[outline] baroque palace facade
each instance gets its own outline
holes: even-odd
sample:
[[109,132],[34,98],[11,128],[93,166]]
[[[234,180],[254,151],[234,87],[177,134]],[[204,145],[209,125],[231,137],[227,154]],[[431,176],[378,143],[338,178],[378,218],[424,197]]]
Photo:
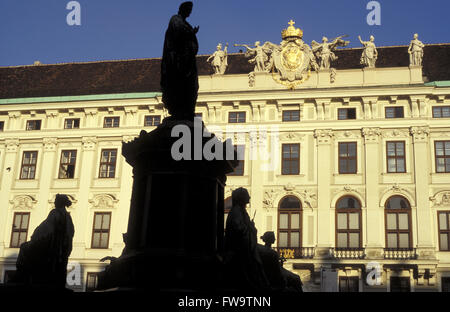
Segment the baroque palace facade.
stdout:
[[[407,46],[378,48],[377,67],[360,67],[361,48],[336,50],[335,69],[320,69],[310,72],[308,78],[292,90],[274,80],[273,73],[254,71],[243,53],[229,54],[226,74],[213,74],[205,56],[198,56],[200,86],[197,109],[207,128],[243,147],[245,158],[227,179],[225,214],[229,208],[232,189],[246,187],[252,198],[247,212],[253,217],[260,237],[265,231],[275,231],[275,247],[286,260],[284,266],[300,275],[306,291],[450,291],[450,106],[450,44],[425,46],[423,66],[409,66]],[[166,116],[159,91],[160,59],[6,67],[0,69],[0,281],[7,283],[9,271],[14,271],[19,244],[30,239],[33,230],[47,217],[57,193],[67,194],[74,204],[68,209],[74,221],[75,233],[70,259],[69,286],[78,291],[89,290],[95,285],[96,274],[106,266],[100,259],[110,255],[119,256],[124,246],[121,233],[126,233],[132,185],[132,170],[121,155],[122,142],[133,140],[142,129],[151,132]]]

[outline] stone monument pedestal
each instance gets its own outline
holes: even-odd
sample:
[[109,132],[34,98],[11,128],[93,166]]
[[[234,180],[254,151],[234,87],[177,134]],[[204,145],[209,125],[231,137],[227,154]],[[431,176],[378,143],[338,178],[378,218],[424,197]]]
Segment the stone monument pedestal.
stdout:
[[[149,133],[142,131],[139,137],[130,143],[123,143],[122,153],[126,160],[133,168],[133,186],[125,251],[121,257],[111,263],[99,276],[98,289],[122,288],[145,289],[190,289],[197,290],[208,289],[219,283],[221,268],[220,253],[223,249],[224,199],[224,189],[227,173],[232,172],[237,162],[223,159],[206,160],[203,156],[203,148],[211,138],[202,136],[205,129],[201,121],[177,121],[167,118],[156,129]],[[175,160],[172,154],[172,146],[180,137],[171,137],[172,129],[177,126],[190,131],[190,146],[183,146],[182,151],[190,147],[191,157],[199,160]],[[218,141],[213,135],[213,139],[222,144],[224,157],[226,149],[225,143]]]

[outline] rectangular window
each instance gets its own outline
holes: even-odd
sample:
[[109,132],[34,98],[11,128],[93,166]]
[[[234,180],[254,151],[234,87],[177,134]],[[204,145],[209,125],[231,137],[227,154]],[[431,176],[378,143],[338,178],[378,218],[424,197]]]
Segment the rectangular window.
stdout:
[[441,282],[442,288],[442,292],[450,292],[450,277],[442,277]]
[[4,131],[4,121],[0,121],[0,132],[3,131]]
[[385,118],[404,118],[404,108],[403,106],[399,106],[397,107],[386,107],[385,110]]
[[300,111],[298,110],[285,110],[287,111],[283,111],[282,120],[284,122],[295,121],[299,121],[300,119]]
[[11,238],[10,247],[11,248],[19,248],[22,243],[26,242],[28,230],[30,213],[26,212],[28,213],[14,213]]
[[150,116],[145,116],[144,122],[144,126],[146,127],[153,126],[157,126],[159,125],[161,120],[161,116],[157,115],[148,115]]
[[338,147],[339,149],[339,174],[353,174],[357,173],[357,142],[341,142]]
[[110,230],[111,216],[111,212],[101,212],[103,213],[96,212],[94,215],[93,230],[91,248],[104,249],[108,248]]
[[390,291],[393,292],[410,292],[410,278],[408,277],[391,277],[390,280]]
[[36,151],[24,151],[23,154],[20,179],[26,180],[35,178],[36,171],[37,159],[38,152]]
[[245,145],[234,145],[235,150],[236,148],[237,154],[237,158],[239,162],[238,166],[235,168],[233,172],[228,174],[230,176],[242,176],[244,175],[245,159]]
[[116,163],[117,153],[117,149],[103,149],[101,152],[100,167],[99,178],[114,178],[115,176]]
[[104,128],[115,128],[119,127],[120,117],[105,117],[104,120]]
[[406,172],[406,168],[405,163],[406,163],[405,156],[405,142],[387,142],[386,148],[387,166],[387,173],[402,173]]
[[339,108],[338,111],[338,120],[345,120],[352,119],[356,119],[356,108]]
[[450,118],[450,106],[436,106],[434,107],[433,108],[433,118]]
[[86,288],[85,292],[90,292],[96,290],[98,281],[98,273],[89,272],[87,273]]
[[450,173],[450,141],[436,141],[435,144],[435,152],[436,172],[439,173]]
[[64,129],[79,129],[80,125],[80,119],[78,118],[72,118],[68,119],[65,119],[64,124]]
[[228,121],[230,123],[245,123],[246,121],[246,113],[244,112],[229,112]]
[[285,175],[295,175],[299,174],[300,158],[300,144],[282,144],[282,174]]
[[26,129],[27,131],[36,130],[40,130],[41,128],[41,120],[28,120],[26,124]]
[[58,178],[61,179],[73,179],[74,177],[75,167],[77,152],[76,150],[66,150],[61,152],[61,156],[60,163]]
[[[450,211],[443,211],[438,213],[439,235],[439,250],[442,251],[450,251]],[[443,195],[446,196],[446,194]]]
[[357,277],[341,277],[343,276],[339,277],[339,292],[358,292],[359,290],[359,278]]

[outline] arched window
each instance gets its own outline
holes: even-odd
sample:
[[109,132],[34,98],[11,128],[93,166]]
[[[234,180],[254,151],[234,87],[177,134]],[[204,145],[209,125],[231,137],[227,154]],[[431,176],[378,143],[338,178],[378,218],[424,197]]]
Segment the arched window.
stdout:
[[232,207],[232,198],[231,196],[227,198],[226,198],[224,202],[224,230],[226,227],[226,223],[228,215]]
[[386,244],[386,248],[393,249],[407,249],[412,248],[411,221],[411,212],[410,205],[407,199],[401,196],[391,196],[386,202],[385,207]]
[[301,245],[301,202],[297,197],[293,196],[286,196],[281,200],[279,204],[278,225],[278,240],[277,244],[278,248],[299,248]]
[[351,196],[345,196],[338,200],[336,207],[336,248],[361,248],[362,235],[361,226],[361,205],[359,201],[355,198]]

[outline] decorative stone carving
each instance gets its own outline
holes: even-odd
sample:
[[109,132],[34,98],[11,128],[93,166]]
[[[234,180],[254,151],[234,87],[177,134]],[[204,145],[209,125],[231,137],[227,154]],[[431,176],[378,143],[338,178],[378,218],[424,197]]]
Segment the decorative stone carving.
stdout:
[[97,137],[83,137],[82,139],[83,149],[86,150],[92,150],[94,149],[96,144],[97,144]]
[[96,209],[112,209],[114,208],[114,204],[118,202],[114,195],[108,194],[98,194],[93,197],[93,199],[89,200],[89,203],[91,203],[93,208]]
[[17,152],[17,149],[19,145],[19,139],[15,138],[11,139],[6,139],[5,141],[6,151],[9,152]]
[[249,87],[254,87],[255,85],[255,74],[254,72],[250,72],[248,75],[249,83]]
[[416,33],[410,43],[408,50],[408,52],[410,56],[410,66],[422,66],[423,56],[424,54],[423,49],[425,45],[418,39],[418,34]]
[[363,128],[361,132],[363,137],[365,138],[365,142],[368,143],[377,143],[380,135],[381,135],[381,130],[378,128]]
[[263,207],[264,208],[270,208],[274,207],[274,201],[276,194],[276,192],[272,189],[273,190],[268,190],[264,192]]
[[333,61],[338,59],[334,52],[338,47],[343,47],[347,46],[350,42],[341,39],[347,36],[340,36],[329,42],[327,37],[323,37],[321,44],[313,40],[311,44],[312,51],[316,56],[319,61],[319,69],[330,69],[332,60]]
[[225,72],[228,65],[227,58],[227,52],[228,42],[225,46],[224,50],[222,52],[222,45],[220,42],[217,47],[217,50],[207,59],[207,63],[208,62],[212,59],[211,63],[213,67],[215,74],[219,74],[223,75]]
[[405,129],[395,129],[391,130],[387,130],[382,132],[382,136],[385,138],[401,138],[408,137],[410,133],[410,131]]
[[234,45],[237,46],[242,46],[247,48],[246,57],[254,57],[248,61],[255,64],[254,72],[272,72],[272,78],[278,83],[282,84],[291,89],[307,80],[310,76],[311,66],[318,71],[318,66],[311,48],[302,41],[303,34],[302,30],[293,26],[295,22],[291,20],[288,28],[282,31],[282,41],[280,46],[267,41],[261,46],[259,41],[255,43],[254,49],[247,45]]
[[284,190],[289,193],[291,193],[295,190],[295,186],[291,183],[290,182],[284,186]]
[[305,135],[293,132],[290,132],[286,133],[282,133],[280,136],[280,140],[285,141],[286,141],[293,140],[291,141],[297,140],[301,140],[304,136]]
[[428,138],[430,132],[429,127],[415,127],[415,126],[410,128],[410,132],[413,138],[414,142],[426,142]]
[[355,130],[347,130],[343,131],[335,131],[334,133],[336,138],[341,139],[348,139],[353,138],[358,139],[356,138],[361,138],[361,131]]
[[28,195],[18,195],[13,198],[13,200],[8,201],[13,205],[13,209],[30,209],[34,208],[35,204],[37,203],[36,199],[32,196]]
[[54,151],[56,148],[57,142],[57,138],[43,138],[43,143],[45,152],[46,151]]
[[254,57],[248,61],[251,64],[255,64],[254,71],[255,72],[265,72],[269,71],[266,68],[268,64],[267,63],[269,60],[268,54],[272,53],[271,52],[270,46],[266,43],[262,46],[260,45],[260,41],[256,41],[254,46],[256,46],[253,48],[246,44],[234,44],[235,48],[237,46],[241,46],[246,48],[247,50],[245,54],[246,57]]
[[433,204],[433,206],[443,206],[450,207],[450,190],[445,190],[447,191],[442,191],[437,193],[433,196],[429,198],[430,200]]
[[375,40],[374,36],[370,36],[370,40],[368,41],[362,41],[361,37],[359,36],[358,35],[359,40],[364,47],[360,62],[364,67],[374,68],[378,57],[378,52],[375,45],[374,40]]
[[305,204],[310,208],[312,208],[316,206],[317,195],[313,192],[305,189],[304,191],[299,193],[299,194],[304,204]]
[[332,130],[330,129],[322,129],[318,130],[315,130],[314,135],[314,136],[318,141],[318,143],[323,144],[329,144],[334,136],[334,134]]

